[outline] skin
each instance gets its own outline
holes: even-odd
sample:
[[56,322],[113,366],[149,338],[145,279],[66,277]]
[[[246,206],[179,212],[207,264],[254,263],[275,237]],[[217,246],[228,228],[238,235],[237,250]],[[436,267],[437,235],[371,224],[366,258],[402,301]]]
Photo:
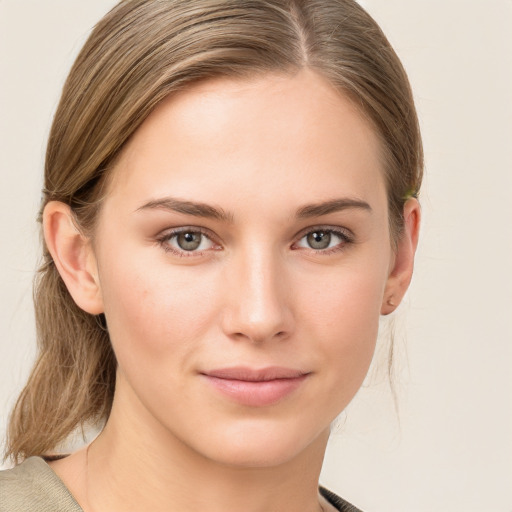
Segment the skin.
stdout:
[[[214,79],[196,85],[160,104],[131,139],[117,162],[92,240],[81,234],[71,220],[69,209],[61,203],[49,203],[44,212],[45,238],[60,272],[78,306],[93,314],[104,312],[119,365],[114,406],[106,427],[91,446],[51,465],[86,511],[116,510],[193,511],[314,511],[330,507],[318,497],[317,485],[331,422],[350,402],[364,379],[374,351],[380,314],[389,314],[399,303],[410,282],[419,226],[419,206],[413,199],[405,205],[405,231],[394,251],[388,228],[388,207],[377,135],[351,103],[318,75],[306,69],[294,75],[267,75],[250,80]],[[241,365],[256,368],[282,366],[299,370],[307,375],[294,392],[267,406],[241,405],[220,392],[201,374],[214,369]],[[198,251],[181,250],[172,229],[194,231],[201,242]],[[213,218],[197,211],[175,211],[176,200],[208,205],[223,214]],[[330,241],[326,249],[311,246],[312,233],[322,231]],[[308,208],[329,202],[330,211]]]

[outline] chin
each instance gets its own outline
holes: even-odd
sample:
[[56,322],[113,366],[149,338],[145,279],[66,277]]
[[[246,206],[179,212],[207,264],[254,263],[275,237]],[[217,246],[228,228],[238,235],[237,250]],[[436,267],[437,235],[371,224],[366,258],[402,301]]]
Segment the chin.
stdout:
[[245,425],[238,428],[231,428],[217,435],[210,430],[210,435],[205,447],[199,447],[195,438],[195,449],[205,457],[219,464],[240,468],[265,468],[282,466],[305,454],[310,447],[314,449],[320,445],[325,449],[330,431],[330,425],[325,429],[319,432],[310,432],[305,428],[295,428],[284,425],[276,426],[264,422],[258,425]]

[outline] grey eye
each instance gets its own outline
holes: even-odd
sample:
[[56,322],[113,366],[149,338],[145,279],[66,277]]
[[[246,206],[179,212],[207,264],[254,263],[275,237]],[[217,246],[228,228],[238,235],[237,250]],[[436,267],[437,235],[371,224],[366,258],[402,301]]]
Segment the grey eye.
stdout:
[[331,232],[323,231],[314,231],[316,232],[309,233],[306,238],[307,240],[307,244],[313,249],[320,250],[328,248],[330,246],[332,234]]
[[183,232],[176,235],[176,242],[179,248],[185,251],[193,251],[199,248],[201,244],[203,236],[201,232]]
[[164,234],[158,241],[165,251],[168,251],[176,254],[180,256],[198,256],[202,255],[204,251],[214,250],[219,248],[208,235],[199,230],[184,229]]
[[350,237],[341,230],[320,227],[309,232],[302,236],[294,246],[294,248],[312,250],[318,253],[330,254],[329,250],[341,249],[351,242]]

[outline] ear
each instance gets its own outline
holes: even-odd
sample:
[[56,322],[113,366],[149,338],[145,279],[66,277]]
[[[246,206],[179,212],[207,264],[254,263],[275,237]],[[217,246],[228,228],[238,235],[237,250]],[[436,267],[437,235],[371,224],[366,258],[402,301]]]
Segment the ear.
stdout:
[[412,278],[414,263],[414,258],[418,242],[421,213],[419,202],[415,198],[411,198],[404,204],[404,228],[400,238],[398,241],[397,246],[386,285],[381,308],[381,315],[387,315],[394,311],[400,303],[408,288]]
[[80,308],[89,313],[96,315],[104,312],[98,275],[96,259],[89,239],[82,234],[76,224],[73,213],[68,205],[57,201],[51,201],[45,207],[43,213],[43,226],[45,241],[60,275],[73,299]]

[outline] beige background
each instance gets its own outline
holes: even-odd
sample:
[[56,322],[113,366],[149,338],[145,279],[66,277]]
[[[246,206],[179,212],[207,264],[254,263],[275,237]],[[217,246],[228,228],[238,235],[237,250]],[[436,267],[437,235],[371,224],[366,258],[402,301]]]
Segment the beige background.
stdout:
[[[322,482],[369,512],[512,512],[512,108],[512,0],[366,0],[362,3],[382,26],[408,69],[422,122],[427,162],[427,175],[422,197],[424,221],[415,277],[409,295],[394,319],[398,326],[398,370],[395,377],[401,411],[396,415],[387,384],[377,371],[340,420],[326,458]],[[34,333],[31,304],[31,281],[38,251],[36,222],[45,141],[64,76],[89,29],[114,2],[107,0],[0,0],[0,242],[0,438],[9,410],[26,377],[34,351]]]

